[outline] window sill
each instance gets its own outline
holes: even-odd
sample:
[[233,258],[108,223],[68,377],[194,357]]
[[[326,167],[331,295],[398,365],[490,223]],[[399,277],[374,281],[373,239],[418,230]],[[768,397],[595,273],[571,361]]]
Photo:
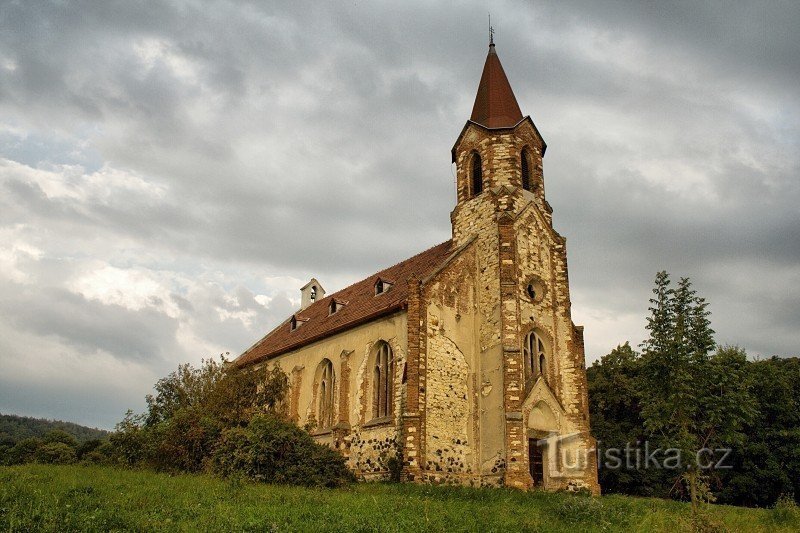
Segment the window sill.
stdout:
[[367,428],[375,427],[380,426],[391,425],[393,422],[393,416],[383,416],[385,417],[375,418],[365,423],[362,427]]

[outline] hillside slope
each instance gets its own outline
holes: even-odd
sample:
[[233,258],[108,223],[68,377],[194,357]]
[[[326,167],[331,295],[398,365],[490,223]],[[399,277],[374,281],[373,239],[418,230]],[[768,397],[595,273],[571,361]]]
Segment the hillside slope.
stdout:
[[[347,489],[312,489],[231,482],[206,476],[168,475],[100,467],[27,465],[15,467],[0,467],[0,531],[105,531],[109,530],[208,531],[559,531],[690,531],[689,505],[672,501],[616,496],[595,498],[575,495],[493,489],[474,489],[410,485],[360,484]],[[706,512],[706,523],[721,531],[799,531],[800,521],[796,508],[770,510],[709,506]]]
[[102,438],[108,435],[108,431],[88,427],[69,422],[41,419],[0,413],[0,444],[12,445],[17,442],[26,438],[36,437],[40,438],[50,431],[56,429],[63,430],[76,438],[80,443],[88,440]]

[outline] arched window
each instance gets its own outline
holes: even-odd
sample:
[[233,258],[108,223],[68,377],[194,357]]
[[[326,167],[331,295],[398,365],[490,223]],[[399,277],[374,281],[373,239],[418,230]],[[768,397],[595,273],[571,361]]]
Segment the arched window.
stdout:
[[333,426],[334,416],[334,404],[335,376],[332,362],[328,359],[324,359],[320,364],[318,394],[317,424],[319,429],[326,429]]
[[482,169],[482,164],[480,156],[477,152],[473,152],[472,161],[472,197],[476,196],[481,193],[483,188]]
[[378,345],[375,355],[375,361],[373,369],[373,418],[389,417],[392,413],[393,397],[393,388],[394,365],[393,352],[386,342],[381,341]]
[[535,331],[531,331],[526,338],[524,349],[526,381],[534,379],[541,374],[546,380],[546,349],[544,341]]
[[521,180],[523,189],[530,191],[531,189],[530,171],[529,164],[528,153],[527,149],[523,148],[520,154],[521,174]]

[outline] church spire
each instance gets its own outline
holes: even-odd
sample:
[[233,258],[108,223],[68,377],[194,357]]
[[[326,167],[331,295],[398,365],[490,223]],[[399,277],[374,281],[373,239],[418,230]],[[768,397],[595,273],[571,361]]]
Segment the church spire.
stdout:
[[490,29],[490,41],[489,50],[484,67],[470,120],[488,128],[506,128],[515,126],[523,117],[518,104],[496,52],[493,40],[493,33]]

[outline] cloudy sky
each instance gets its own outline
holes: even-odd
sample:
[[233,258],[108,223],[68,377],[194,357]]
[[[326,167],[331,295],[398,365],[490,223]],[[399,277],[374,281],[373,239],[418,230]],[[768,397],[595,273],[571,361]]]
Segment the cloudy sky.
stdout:
[[574,2],[299,2],[89,2],[1,1],[0,17],[0,411],[112,427],[127,408],[141,409],[153,383],[180,363],[226,352],[235,356],[288,315],[299,302],[299,287],[315,275],[330,292],[448,238],[455,193],[449,151],[470,112],[487,48],[487,11],[491,9],[498,51],[524,113],[531,115],[548,143],[544,176],[556,227],[568,240],[574,320],[585,327],[589,362],[624,341],[641,342],[652,281],[658,269],[690,278],[709,301],[718,342],[740,344],[752,355],[794,355],[800,352],[800,43],[800,5],[795,2],[714,3]]

